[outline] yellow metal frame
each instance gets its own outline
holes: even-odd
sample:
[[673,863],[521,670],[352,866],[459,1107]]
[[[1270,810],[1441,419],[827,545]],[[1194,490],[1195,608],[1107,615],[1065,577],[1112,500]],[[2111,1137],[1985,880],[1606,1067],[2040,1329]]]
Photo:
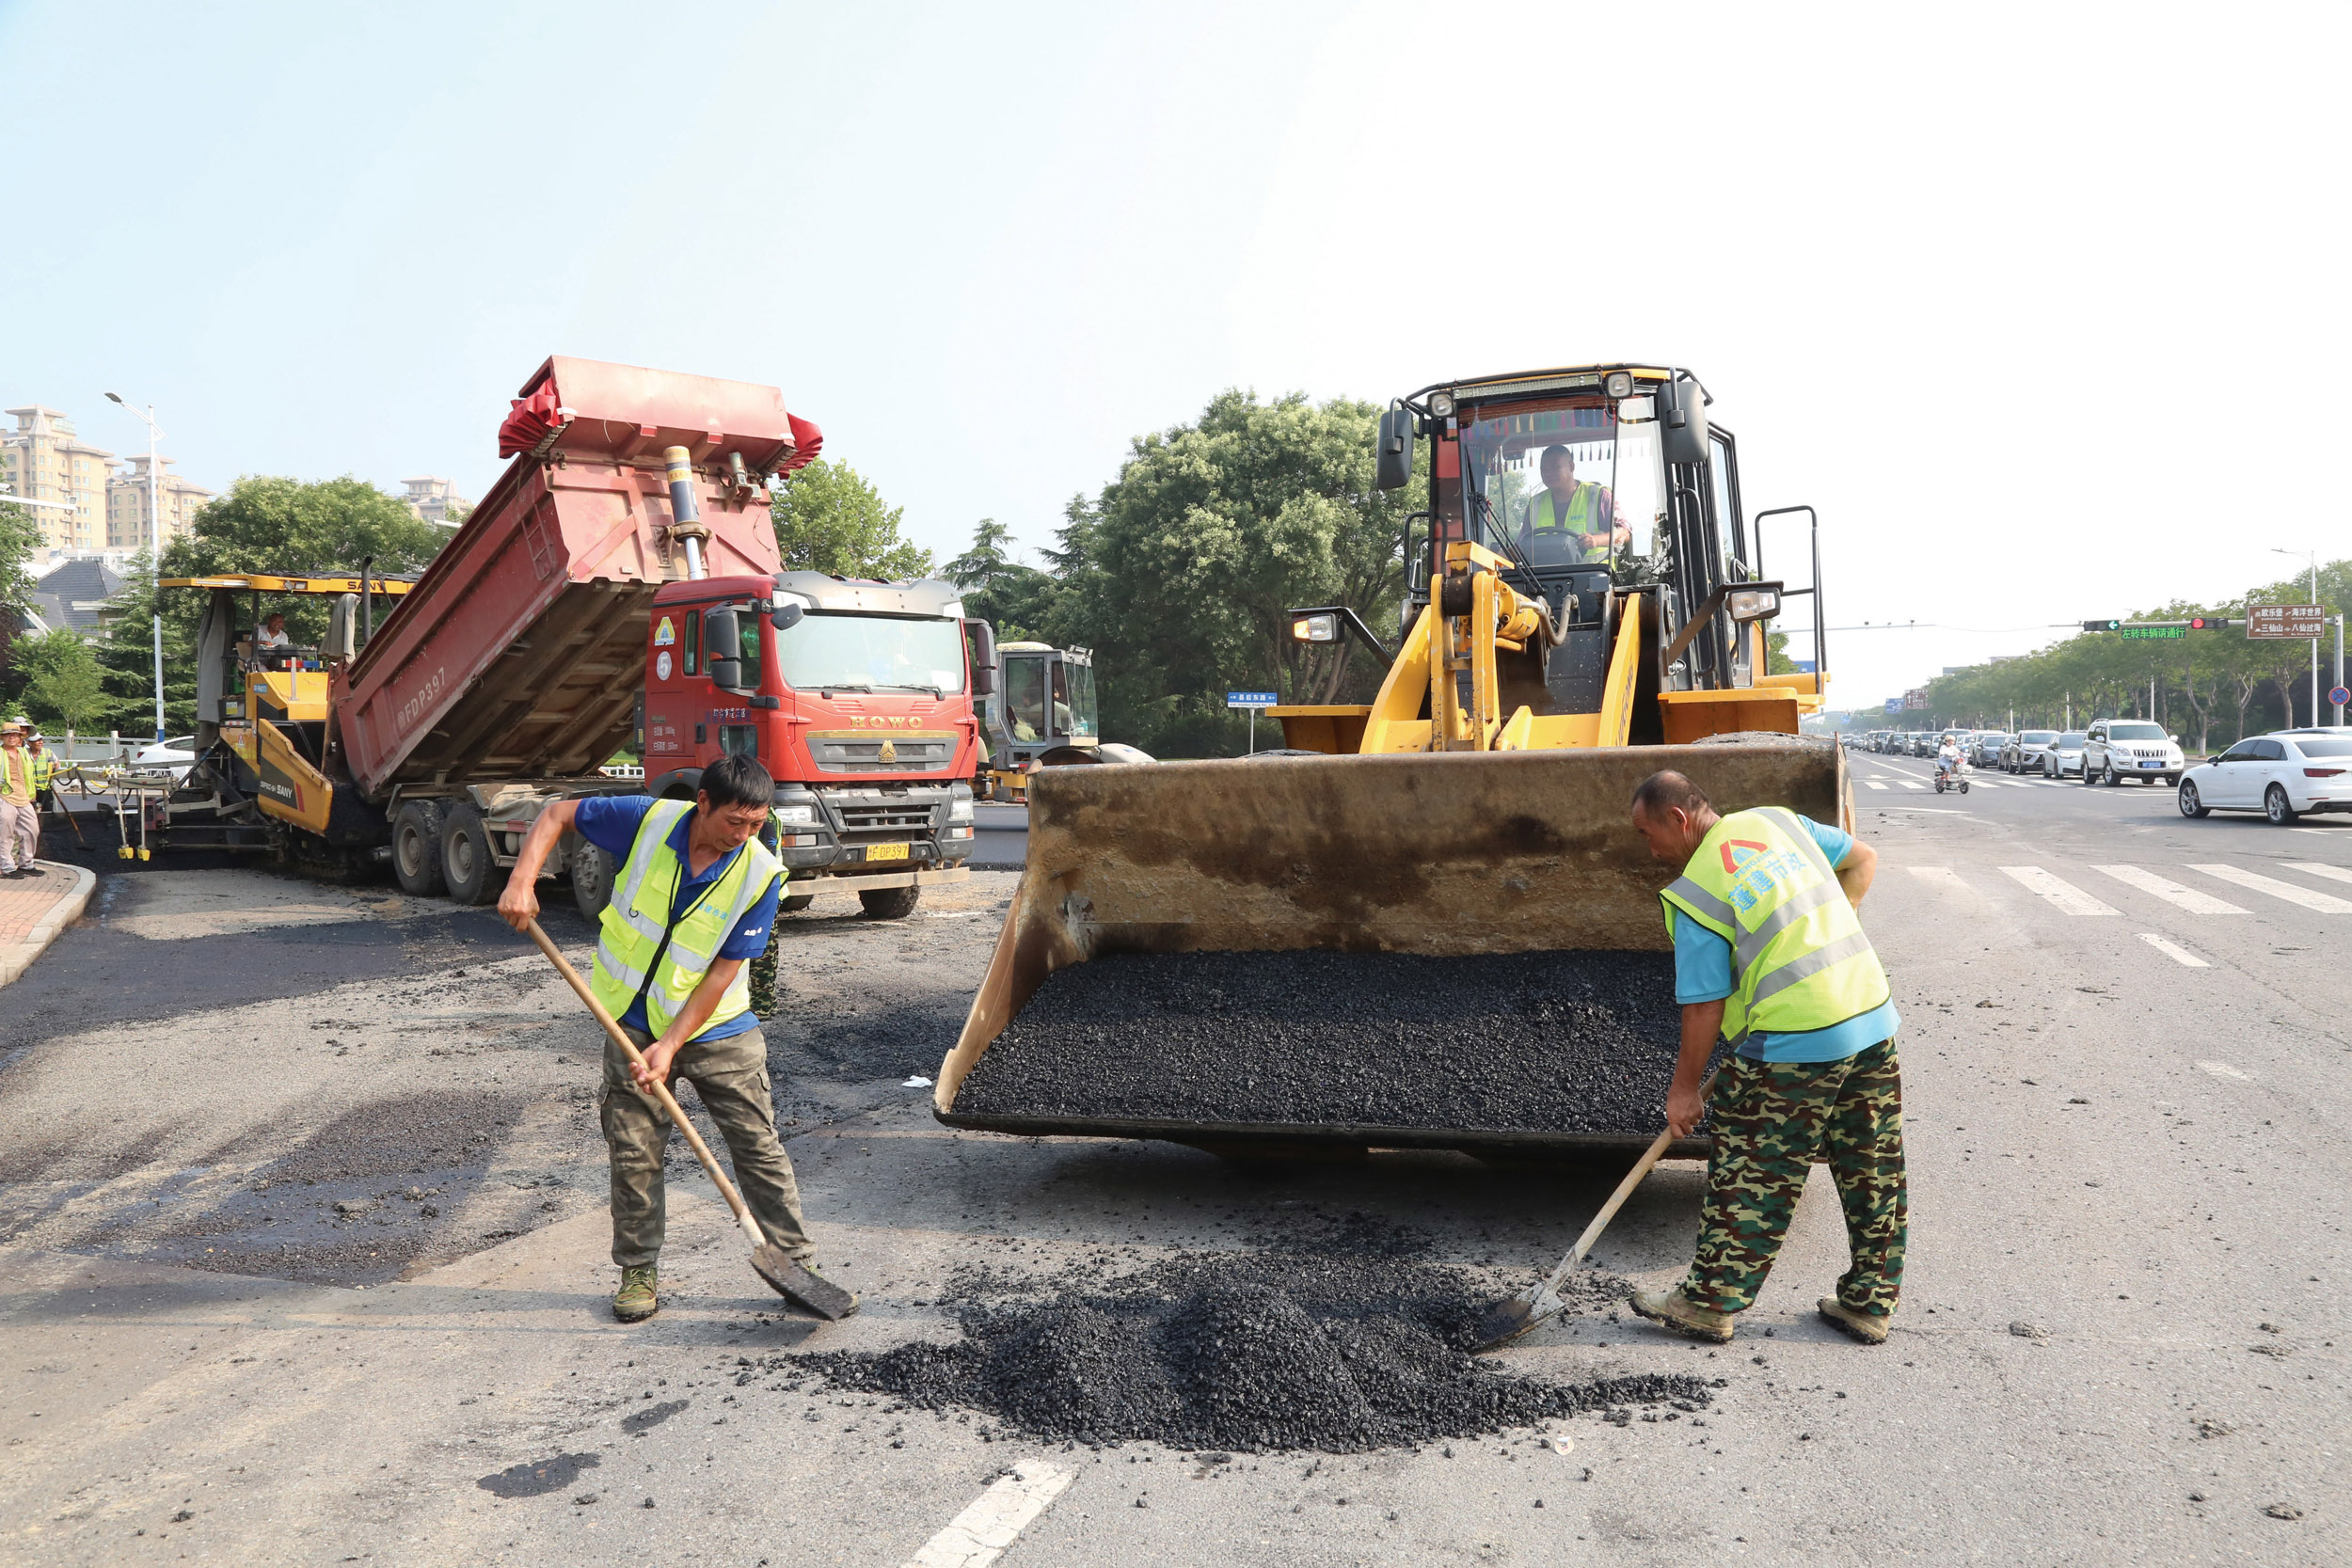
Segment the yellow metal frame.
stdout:
[[364,592],[399,596],[413,591],[414,583],[377,577],[291,577],[264,574],[245,574],[158,579],[159,588],[199,588],[284,594],[307,594],[329,595]]

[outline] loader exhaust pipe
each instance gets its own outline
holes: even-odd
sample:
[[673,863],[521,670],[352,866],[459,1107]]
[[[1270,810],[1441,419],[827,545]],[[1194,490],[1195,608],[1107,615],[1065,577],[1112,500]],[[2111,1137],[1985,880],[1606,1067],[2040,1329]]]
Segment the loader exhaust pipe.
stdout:
[[702,580],[707,574],[702,546],[709,531],[700,523],[698,504],[695,494],[695,478],[689,448],[676,445],[664,450],[672,516],[670,532],[682,543],[689,580]]

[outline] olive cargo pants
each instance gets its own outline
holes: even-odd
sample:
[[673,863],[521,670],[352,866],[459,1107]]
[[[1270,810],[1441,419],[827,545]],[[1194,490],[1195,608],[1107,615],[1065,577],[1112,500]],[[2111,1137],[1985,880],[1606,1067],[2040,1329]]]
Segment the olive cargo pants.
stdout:
[[1895,1043],[1891,1038],[1838,1062],[1767,1063],[1732,1055],[1724,1061],[1708,1100],[1714,1143],[1696,1254],[1682,1292],[1694,1306],[1735,1313],[1752,1305],[1777,1255],[1813,1163],[1827,1163],[1844,1210],[1851,1265],[1836,1284],[1836,1298],[1851,1311],[1891,1317],[1897,1305],[1907,1233],[1907,1187],[1900,1121],[1900,1082]]
[[[670,1081],[691,1083],[723,1138],[736,1181],[752,1212],[770,1240],[796,1259],[806,1260],[816,1250],[805,1231],[795,1173],[777,1135],[763,1032],[756,1028],[723,1040],[687,1045],[675,1057]],[[671,1132],[669,1117],[657,1100],[635,1087],[626,1055],[607,1040],[599,1114],[610,1154],[614,1262],[625,1268],[657,1263],[665,1226],[664,1157]],[[628,1036],[642,1051],[654,1043],[651,1036],[631,1028]]]

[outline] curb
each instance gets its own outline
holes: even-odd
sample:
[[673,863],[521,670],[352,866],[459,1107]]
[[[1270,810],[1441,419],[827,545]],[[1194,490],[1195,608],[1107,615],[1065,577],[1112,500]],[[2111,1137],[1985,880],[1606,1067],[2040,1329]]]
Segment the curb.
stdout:
[[76,879],[73,888],[54,904],[46,916],[24,940],[0,954],[0,987],[13,982],[46,950],[61,930],[81,916],[95,887],[95,872],[86,868],[49,862],[41,863],[70,871]]

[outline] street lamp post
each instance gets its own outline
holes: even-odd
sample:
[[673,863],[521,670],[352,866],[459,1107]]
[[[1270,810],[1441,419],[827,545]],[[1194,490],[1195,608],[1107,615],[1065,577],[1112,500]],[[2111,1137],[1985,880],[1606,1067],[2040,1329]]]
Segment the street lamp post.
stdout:
[[[159,461],[157,447],[160,434],[150,404],[145,413],[128,404],[119,393],[108,391],[104,396],[146,422],[150,435],[150,460],[147,473],[153,569],[160,582],[163,527],[160,510]],[[166,737],[165,684],[163,656],[163,635],[160,612],[160,591],[157,587],[152,624],[155,719],[155,740],[160,744]]]
[[[2319,722],[2319,641],[2315,636],[2311,642],[2310,677],[2312,723],[2315,728]],[[2291,555],[2305,554],[2310,562],[2311,584],[2311,602],[2315,606],[2318,602],[2316,580],[2316,550],[2299,551],[2272,546],[2272,552]],[[2287,718],[2292,728],[2291,711]]]

